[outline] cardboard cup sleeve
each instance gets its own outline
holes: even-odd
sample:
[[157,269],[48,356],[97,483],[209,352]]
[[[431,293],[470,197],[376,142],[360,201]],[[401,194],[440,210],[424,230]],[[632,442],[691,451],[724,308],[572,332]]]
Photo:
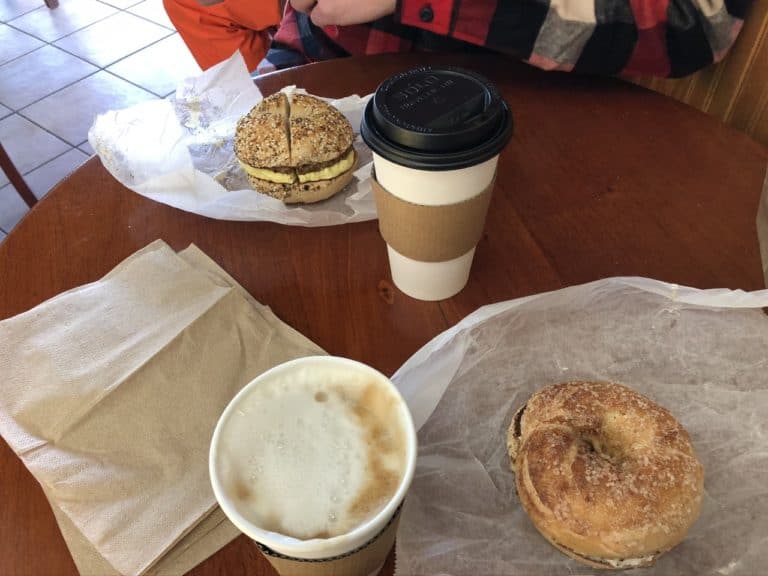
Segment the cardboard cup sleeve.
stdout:
[[379,572],[394,544],[402,506],[400,507],[382,531],[364,545],[346,554],[332,558],[317,560],[309,560],[284,556],[258,543],[258,547],[276,571],[280,576],[373,576]]
[[423,262],[442,262],[454,259],[468,252],[476,246],[481,237],[495,179],[483,190],[473,197],[457,203],[434,206],[415,204],[402,199],[383,188],[372,174],[372,184],[376,201],[380,233],[387,244],[399,253],[411,259]]

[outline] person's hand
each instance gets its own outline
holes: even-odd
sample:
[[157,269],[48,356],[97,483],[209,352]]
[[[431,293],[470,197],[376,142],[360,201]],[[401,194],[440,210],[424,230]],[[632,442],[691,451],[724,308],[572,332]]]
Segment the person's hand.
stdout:
[[311,19],[315,25],[320,26],[337,25],[341,26],[358,24],[370,22],[395,12],[397,0],[289,0],[295,10],[309,14]]
[[290,0],[290,4],[296,11],[304,13],[309,13],[314,6],[317,2],[317,0]]

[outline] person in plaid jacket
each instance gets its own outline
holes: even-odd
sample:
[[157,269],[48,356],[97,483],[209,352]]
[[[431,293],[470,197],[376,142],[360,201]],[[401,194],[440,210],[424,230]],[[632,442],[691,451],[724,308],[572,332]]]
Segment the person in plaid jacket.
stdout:
[[[264,15],[261,23],[243,23],[235,12],[256,11],[253,0],[197,0],[215,5],[202,7],[193,0],[164,0],[169,15],[202,67],[206,67],[197,56],[195,42],[176,13],[179,6],[193,6],[199,11],[209,10],[219,4],[229,8],[232,15],[224,18],[223,28],[234,42],[211,59],[221,61],[239,47],[250,69],[263,72],[341,56],[420,50],[490,50],[521,59],[543,69],[607,75],[678,77],[687,75],[723,58],[739,33],[751,0],[290,0],[286,5],[277,31],[270,28],[277,20],[278,8],[256,1]],[[203,26],[198,18],[192,27],[199,37]],[[258,42],[244,41],[237,34],[258,38]],[[264,51],[270,37],[271,43],[264,59]]]

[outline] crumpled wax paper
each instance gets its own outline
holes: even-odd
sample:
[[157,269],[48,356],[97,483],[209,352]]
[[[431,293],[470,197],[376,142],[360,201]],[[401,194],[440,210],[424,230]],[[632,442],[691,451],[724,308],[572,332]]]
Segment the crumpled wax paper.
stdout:
[[514,413],[536,390],[548,384],[577,379],[608,380],[626,384],[668,408],[688,430],[705,470],[705,493],[701,515],[683,543],[659,559],[654,567],[637,572],[646,575],[753,575],[765,573],[768,562],[768,318],[759,307],[768,306],[768,291],[697,290],[640,278],[613,278],[483,307],[426,345],[402,366],[393,378],[412,410],[419,433],[420,448],[415,477],[404,506],[397,543],[397,575],[540,575],[600,573],[565,557],[540,536],[518,503],[505,446],[506,432]]
[[[327,100],[345,114],[356,132],[354,144],[359,159],[352,183],[329,200],[315,204],[288,206],[281,201],[252,190],[234,155],[234,134],[237,121],[262,99],[261,93],[253,83],[241,55],[237,51],[230,59],[182,83],[172,98],[147,101],[123,110],[111,111],[98,116],[89,132],[89,141],[108,171],[122,184],[145,197],[183,210],[218,219],[248,221],[268,221],[299,226],[326,226],[376,219],[375,203],[370,183],[373,155],[357,133],[368,97],[351,96],[337,100]],[[296,91],[297,87],[286,87],[284,91]]]

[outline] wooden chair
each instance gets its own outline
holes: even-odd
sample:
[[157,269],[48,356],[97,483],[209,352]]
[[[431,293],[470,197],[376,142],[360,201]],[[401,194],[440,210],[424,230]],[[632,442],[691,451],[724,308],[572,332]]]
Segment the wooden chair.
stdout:
[[11,183],[25,202],[30,208],[37,203],[37,199],[11,160],[0,142],[0,167],[7,176]]
[[637,83],[682,101],[719,118],[726,123],[745,132],[764,144],[768,145],[768,0],[755,0],[746,18],[743,29],[728,55],[719,63],[683,79],[635,79]]

